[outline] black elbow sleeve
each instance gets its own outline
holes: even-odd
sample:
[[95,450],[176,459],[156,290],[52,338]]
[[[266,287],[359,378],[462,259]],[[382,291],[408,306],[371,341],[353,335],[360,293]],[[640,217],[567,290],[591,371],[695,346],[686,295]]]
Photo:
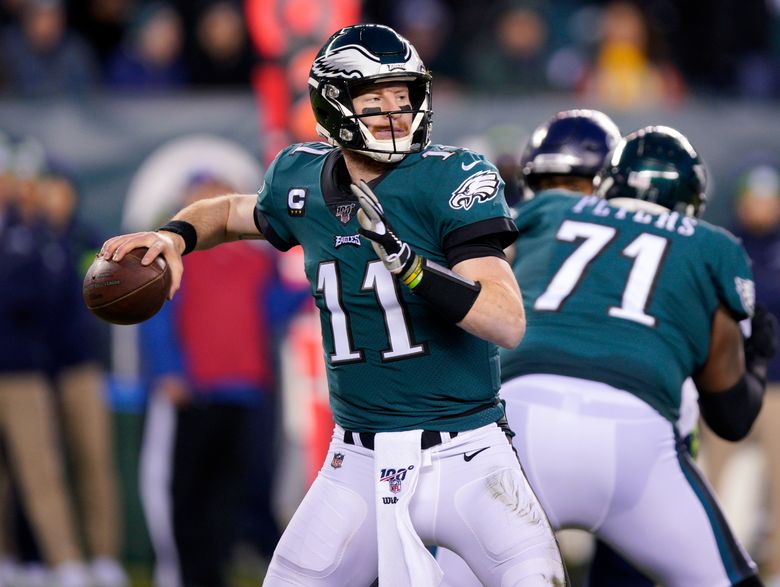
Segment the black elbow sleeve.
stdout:
[[434,305],[442,318],[452,323],[457,323],[464,319],[474,304],[481,290],[481,284],[467,279],[427,259],[418,257],[420,262],[410,271],[411,275],[407,279],[412,283],[407,285],[414,294],[419,296]]
[[719,436],[730,441],[739,441],[747,435],[760,411],[765,391],[765,383],[753,373],[746,372],[734,386],[722,392],[717,393],[703,392],[699,394],[699,404],[702,416],[710,428]]

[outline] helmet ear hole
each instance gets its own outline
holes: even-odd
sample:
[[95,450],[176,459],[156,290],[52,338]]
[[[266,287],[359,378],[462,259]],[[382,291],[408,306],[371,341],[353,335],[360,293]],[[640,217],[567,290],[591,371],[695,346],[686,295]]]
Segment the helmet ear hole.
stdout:
[[327,98],[334,100],[338,98],[340,94],[340,90],[331,84],[325,86],[324,94]]

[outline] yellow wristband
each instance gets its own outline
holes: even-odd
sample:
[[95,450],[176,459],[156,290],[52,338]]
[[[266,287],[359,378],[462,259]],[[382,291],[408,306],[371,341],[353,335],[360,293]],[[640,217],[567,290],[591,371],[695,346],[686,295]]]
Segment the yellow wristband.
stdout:
[[412,290],[419,284],[422,279],[423,273],[422,269],[420,269],[420,270],[413,279],[411,283],[406,284],[409,289]]
[[418,256],[415,263],[414,267],[402,278],[402,282],[408,287],[412,289],[418,284],[422,277],[422,262],[420,257]]

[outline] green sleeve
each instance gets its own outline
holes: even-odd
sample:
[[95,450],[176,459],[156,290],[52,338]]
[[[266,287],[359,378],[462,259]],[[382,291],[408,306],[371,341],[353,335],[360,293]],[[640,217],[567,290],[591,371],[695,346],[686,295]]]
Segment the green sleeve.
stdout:
[[755,289],[750,259],[738,239],[723,229],[718,229],[714,234],[714,249],[720,253],[707,257],[713,259],[711,272],[718,294],[719,300],[731,311],[736,319],[741,320],[752,316],[755,304]]
[[289,229],[287,220],[289,216],[287,198],[288,194],[279,194],[279,184],[284,183],[277,180],[279,160],[290,150],[288,148],[279,153],[266,171],[263,184],[257,193],[256,212],[256,220],[266,239],[276,248],[282,250],[287,250],[299,242]]
[[493,219],[511,219],[511,215],[504,196],[504,182],[495,166],[478,153],[461,149],[456,155],[435,165],[437,173],[434,184],[436,196],[430,199],[431,205],[431,217],[437,223],[440,241],[444,243],[449,235],[470,225]]

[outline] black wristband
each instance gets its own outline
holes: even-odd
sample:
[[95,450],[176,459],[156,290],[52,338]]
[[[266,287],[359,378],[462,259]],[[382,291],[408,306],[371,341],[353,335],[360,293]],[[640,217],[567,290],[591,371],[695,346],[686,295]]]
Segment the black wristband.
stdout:
[[721,392],[713,393],[702,390],[699,396],[699,405],[702,417],[711,429],[720,437],[733,442],[739,441],[747,435],[760,411],[765,393],[765,385],[758,377],[747,371],[734,386]]
[[197,233],[195,227],[188,222],[180,220],[172,220],[157,229],[157,231],[167,231],[177,234],[183,238],[185,245],[182,255],[183,256],[193,251],[197,245]]
[[418,256],[416,262],[402,279],[412,292],[434,305],[445,319],[454,323],[458,323],[466,316],[478,297],[481,287],[480,283],[468,280],[445,268],[424,258]]

